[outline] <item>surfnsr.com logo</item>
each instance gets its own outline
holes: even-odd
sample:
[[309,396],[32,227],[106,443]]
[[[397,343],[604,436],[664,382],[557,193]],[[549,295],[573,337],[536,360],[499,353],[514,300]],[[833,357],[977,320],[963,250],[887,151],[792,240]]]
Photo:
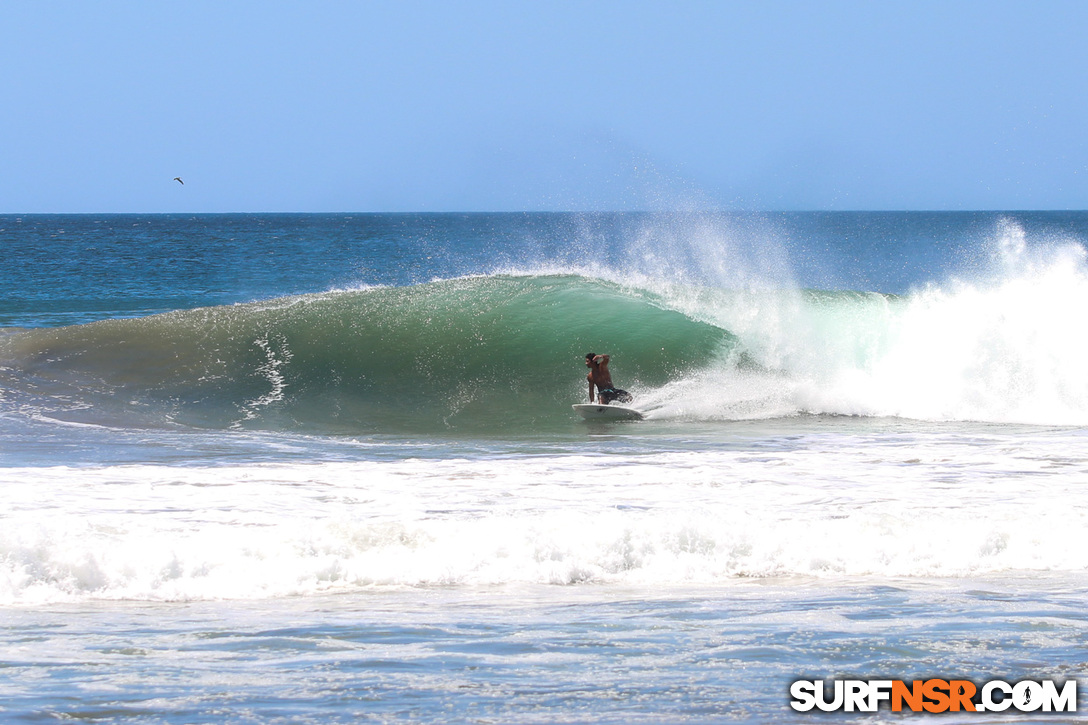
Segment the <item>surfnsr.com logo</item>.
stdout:
[[1013,683],[997,680],[986,682],[980,687],[970,680],[949,680],[933,678],[908,682],[900,680],[833,680],[830,689],[823,680],[797,680],[790,685],[791,706],[795,711],[808,712],[815,708],[822,711],[876,712],[885,702],[894,713],[906,710],[917,712],[999,712],[1011,709],[1022,712],[1075,712],[1077,703],[1077,681],[1072,679],[1059,686],[1055,680],[1024,680]]

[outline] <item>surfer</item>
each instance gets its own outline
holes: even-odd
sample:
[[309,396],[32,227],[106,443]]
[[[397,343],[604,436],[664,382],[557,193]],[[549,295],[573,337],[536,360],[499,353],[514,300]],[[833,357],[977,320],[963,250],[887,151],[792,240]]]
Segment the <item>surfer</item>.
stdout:
[[592,352],[586,354],[586,364],[590,371],[587,375],[587,380],[589,384],[589,402],[594,402],[594,388],[597,388],[597,402],[604,405],[617,401],[621,403],[628,403],[632,402],[632,396],[626,391],[614,388],[608,366],[610,355],[598,355]]

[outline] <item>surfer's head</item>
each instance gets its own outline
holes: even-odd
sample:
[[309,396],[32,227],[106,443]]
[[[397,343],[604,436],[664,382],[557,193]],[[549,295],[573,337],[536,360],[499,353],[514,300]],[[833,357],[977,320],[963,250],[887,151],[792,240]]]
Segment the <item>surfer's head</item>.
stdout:
[[596,356],[596,353],[590,352],[585,355],[586,361],[587,366],[592,365],[593,361]]

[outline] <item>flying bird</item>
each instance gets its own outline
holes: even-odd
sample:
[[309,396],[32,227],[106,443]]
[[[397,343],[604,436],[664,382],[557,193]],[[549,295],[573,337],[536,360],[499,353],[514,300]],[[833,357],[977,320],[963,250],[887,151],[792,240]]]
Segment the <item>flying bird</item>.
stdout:
[[173,181],[174,180],[178,182],[183,185],[184,185],[184,183],[180,177],[174,177]]

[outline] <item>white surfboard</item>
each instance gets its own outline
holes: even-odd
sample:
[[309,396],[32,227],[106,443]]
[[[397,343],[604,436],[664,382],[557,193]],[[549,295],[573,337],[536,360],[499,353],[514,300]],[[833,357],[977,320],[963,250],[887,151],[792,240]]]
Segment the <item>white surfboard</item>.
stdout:
[[587,404],[576,404],[571,407],[586,420],[644,420],[644,415],[636,409],[615,405]]

